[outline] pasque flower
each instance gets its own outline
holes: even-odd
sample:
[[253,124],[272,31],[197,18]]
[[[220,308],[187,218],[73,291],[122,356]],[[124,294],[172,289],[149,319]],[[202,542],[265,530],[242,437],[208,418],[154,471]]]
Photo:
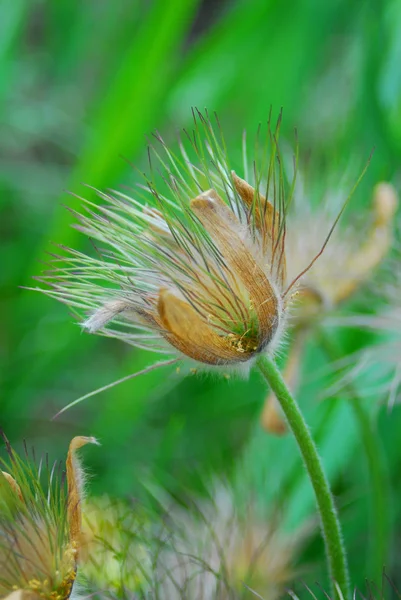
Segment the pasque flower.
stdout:
[[246,505],[241,513],[235,506],[234,495],[226,486],[219,487],[213,495],[213,504],[201,502],[200,506],[194,505],[185,510],[169,505],[161,520],[156,522],[136,503],[127,504],[107,498],[91,499],[85,504],[84,526],[88,547],[88,560],[83,563],[80,570],[85,591],[104,598],[157,598],[161,600],[174,600],[184,598],[235,600],[243,597],[246,585],[254,591],[248,597],[279,598],[296,574],[294,560],[311,530],[309,525],[291,535],[285,534],[278,517],[259,514],[253,502]]
[[[364,222],[357,224],[350,224],[346,227],[338,227],[334,232],[330,244],[325,250],[321,257],[306,274],[299,289],[299,302],[294,311],[294,321],[303,324],[310,323],[350,297],[370,276],[386,255],[391,244],[393,219],[398,203],[397,195],[392,185],[386,182],[381,182],[374,186],[370,211],[364,211]],[[334,220],[333,210],[339,204],[335,194],[330,191],[317,208],[313,208],[304,193],[295,196],[294,204],[295,210],[288,220],[293,226],[294,234],[288,238],[287,253],[290,274],[295,276],[299,267],[318,253],[325,236],[325,224]],[[300,234],[308,226],[308,236]]]
[[311,531],[310,525],[290,534],[284,533],[279,517],[269,516],[260,513],[252,499],[242,510],[238,510],[232,491],[225,487],[215,490],[212,505],[199,506],[178,518],[182,526],[174,538],[171,549],[167,543],[160,557],[159,572],[163,576],[161,582],[161,598],[171,600],[182,597],[182,590],[186,592],[185,597],[198,598],[202,600],[252,598],[262,598],[277,599],[283,597],[284,591],[295,578],[297,571],[295,562],[301,548]]
[[[392,185],[386,182],[379,182],[373,190],[370,215],[366,210],[364,223],[358,229],[354,226],[335,229],[330,244],[321,257],[305,275],[298,290],[297,300],[294,304],[291,324],[294,336],[285,373],[288,384],[294,389],[299,374],[300,360],[303,354],[305,342],[314,325],[320,321],[354,293],[371,277],[374,270],[385,257],[391,245],[393,218],[398,205],[397,195]],[[289,237],[287,245],[287,255],[290,274],[294,277],[302,264],[311,260],[315,256],[323,242],[325,223],[333,221],[333,209],[338,203],[333,192],[317,207],[313,209],[304,192],[295,191],[294,212],[287,220],[292,225],[293,235]],[[269,394],[266,400],[261,420],[263,427],[270,432],[278,434],[285,433],[286,428],[273,394]],[[308,226],[308,236],[303,235],[304,228]]]
[[36,465],[28,456],[23,460],[11,447],[3,433],[9,460],[3,461],[0,471],[0,596],[3,597],[17,591],[20,598],[41,598],[45,600],[64,600],[69,598],[75,581],[82,543],[81,527],[82,472],[76,453],[79,448],[88,443],[96,442],[94,438],[76,437],[71,441],[66,462],[66,471],[61,473],[60,465],[54,465],[45,469]]
[[213,126],[209,117],[197,112],[194,117],[194,132],[183,132],[179,154],[174,154],[157,134],[156,146],[149,149],[149,174],[133,196],[119,192],[97,193],[103,202],[99,204],[83,199],[82,213],[74,213],[79,222],[77,228],[93,240],[96,247],[93,257],[68,248],[63,256],[53,256],[51,268],[39,279],[49,287],[44,292],[76,309],[84,330],[118,338],[135,346],[191,359],[206,365],[237,366],[248,363],[261,352],[274,350],[280,340],[292,288],[295,280],[287,281],[285,252],[287,207],[293,191],[293,181],[288,182],[284,176],[278,143],[281,114],[275,127],[268,125],[265,134],[259,130],[251,175],[244,166],[244,179],[231,170],[228,154],[219,124]]

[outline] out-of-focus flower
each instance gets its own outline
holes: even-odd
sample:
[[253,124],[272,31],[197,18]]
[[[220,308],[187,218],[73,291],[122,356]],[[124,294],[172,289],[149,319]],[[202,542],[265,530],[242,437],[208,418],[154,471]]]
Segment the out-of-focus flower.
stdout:
[[88,546],[89,562],[82,565],[80,570],[88,592],[100,597],[111,599],[123,598],[130,599],[145,598],[161,600],[180,600],[185,597],[200,600],[238,600],[244,597],[261,597],[271,600],[282,597],[283,592],[298,574],[294,565],[300,548],[312,530],[310,524],[291,536],[280,531],[280,518],[263,516],[249,505],[241,515],[235,508],[232,494],[225,487],[215,494],[213,503],[185,510],[174,510],[169,506],[160,523],[145,518],[142,509],[106,499],[88,502],[85,509],[84,530]]
[[[299,293],[299,306],[295,306],[294,315],[295,321],[311,321],[350,297],[371,275],[373,270],[385,257],[391,244],[393,218],[398,204],[397,195],[392,185],[388,183],[382,182],[374,186],[371,215],[367,217],[361,228],[351,224],[348,228],[337,227],[333,234],[330,243],[321,256],[303,278]],[[303,198],[295,198],[295,210],[289,221],[294,234],[288,237],[287,244],[288,272],[290,279],[296,276],[299,268],[311,261],[318,253],[323,244],[328,223],[333,223],[333,209],[339,202],[329,197],[316,210]],[[307,228],[307,236],[303,233]]]
[[[219,125],[214,126],[209,118],[198,112],[194,118],[195,130],[182,136],[180,153],[176,156],[157,135],[158,146],[149,151],[150,173],[134,198],[118,192],[98,193],[104,204],[97,205],[85,200],[81,214],[75,214],[80,223],[77,228],[101,244],[94,257],[68,249],[65,256],[55,256],[52,267],[40,280],[50,286],[46,293],[78,310],[79,317],[87,313],[82,326],[90,332],[115,337],[139,347],[189,358],[205,365],[233,367],[249,364],[260,353],[273,351],[279,343],[285,322],[291,287],[288,282],[295,284],[296,277],[287,278],[285,250],[286,233],[286,209],[294,187],[284,176],[278,143],[281,114],[273,131],[268,123],[267,132],[258,134],[256,151],[251,175],[244,167],[244,180],[231,170],[228,154]],[[161,173],[156,183],[154,176],[155,170]],[[299,267],[306,271],[308,262]],[[302,232],[290,231],[289,236]]]
[[[9,460],[3,461],[0,473],[0,596],[4,597],[14,592],[22,600],[41,598],[45,600],[64,600],[69,598],[75,581],[82,542],[81,527],[82,472],[76,452],[83,445],[96,442],[94,438],[76,437],[71,441],[66,462],[66,473],[61,473],[60,465],[54,465],[45,472],[29,460],[28,453],[24,461],[12,448],[3,433]],[[46,485],[41,483],[46,477]]]
[[[253,506],[249,506],[242,515],[235,509],[231,495],[227,490],[221,490],[215,497],[213,505],[202,510],[198,510],[193,514],[180,517],[182,534],[177,536],[172,549],[167,549],[161,556],[159,568],[159,577],[165,574],[162,580],[162,599],[177,600],[182,597],[197,598],[204,600],[234,600],[244,597],[246,587],[254,593],[249,593],[249,597],[261,597],[270,600],[281,598],[285,590],[296,575],[294,564],[297,555],[309,532],[305,530],[289,536],[280,531],[279,520],[259,515]],[[185,590],[185,596],[180,596],[179,590]]]
[[101,497],[86,502],[83,520],[83,529],[87,545],[87,559],[83,563],[80,571],[90,590],[95,589],[104,589],[117,596],[127,593],[133,593],[148,587],[151,569],[151,562],[150,541],[151,533],[149,523],[143,511],[136,506],[126,504],[122,502],[105,497]]
[[341,371],[341,377],[336,385],[332,386],[329,390],[329,394],[336,392],[338,388],[344,388],[348,382],[363,385],[363,396],[385,397],[390,409],[401,399],[401,249],[397,246],[395,256],[385,266],[374,286],[370,286],[370,297],[372,301],[378,308],[375,314],[359,314],[344,315],[330,318],[329,322],[330,326],[364,329],[374,332],[379,335],[379,340],[349,356],[345,357],[336,363],[335,368]]
[[[373,271],[385,257],[391,245],[393,219],[398,203],[397,195],[392,185],[382,181],[374,187],[371,214],[362,228],[357,230],[355,226],[346,228],[337,228],[334,232],[330,243],[323,254],[302,279],[298,292],[298,300],[293,307],[294,342],[290,349],[290,353],[285,371],[285,377],[292,388],[296,385],[298,371],[308,330],[338,305],[350,297],[371,276]],[[329,197],[315,211],[309,202],[305,202],[304,193],[295,196],[295,213],[287,218],[294,234],[287,238],[287,258],[289,279],[295,277],[301,265],[309,262],[319,251],[323,243],[327,224],[333,221],[332,207],[338,205],[337,199]],[[265,403],[261,419],[262,426],[268,431],[280,435],[286,432],[286,427],[275,397],[269,393]],[[307,228],[307,236],[303,233]]]

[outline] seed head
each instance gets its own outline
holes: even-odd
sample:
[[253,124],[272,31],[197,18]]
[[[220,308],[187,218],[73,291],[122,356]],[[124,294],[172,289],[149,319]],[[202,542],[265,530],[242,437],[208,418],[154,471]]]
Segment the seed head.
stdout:
[[[94,438],[77,437],[72,440],[67,457],[67,467],[66,478],[59,465],[47,466],[44,470],[42,461],[39,467],[26,455],[26,461],[19,457],[3,434],[9,459],[2,462],[0,473],[0,596],[17,592],[23,600],[38,598],[53,600],[64,600],[69,598],[75,581],[81,544],[81,470],[77,463],[76,450],[84,444],[95,442]],[[46,485],[42,485],[42,479],[46,479]]]

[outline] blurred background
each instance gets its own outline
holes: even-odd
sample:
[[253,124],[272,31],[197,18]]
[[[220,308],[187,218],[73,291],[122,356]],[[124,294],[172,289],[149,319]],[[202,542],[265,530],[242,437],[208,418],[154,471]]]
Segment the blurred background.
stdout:
[[[240,157],[242,130],[266,121],[270,106],[284,110],[283,135],[292,143],[297,126],[302,163],[311,164],[322,189],[355,163],[354,181],[375,146],[374,158],[349,211],[360,211],[370,204],[372,186],[381,179],[399,183],[401,147],[401,5],[399,1],[317,0],[203,0],[138,1],[0,0],[0,127],[1,286],[0,311],[1,395],[0,424],[17,449],[24,438],[38,450],[62,458],[73,435],[95,435],[103,445],[85,453],[91,476],[91,493],[135,496],[146,502],[154,481],[180,503],[190,494],[207,496],[209,477],[216,475],[239,480],[238,490],[257,489],[259,500],[269,505],[279,497],[286,507],[286,528],[295,529],[313,514],[313,499],[291,439],[269,437],[261,430],[258,419],[267,390],[255,372],[249,380],[227,381],[205,376],[179,377],[173,368],[156,371],[95,396],[52,422],[54,414],[73,399],[151,364],[152,356],[111,340],[83,334],[62,304],[20,287],[36,285],[31,276],[40,274],[53,242],[80,248],[86,240],[70,226],[74,219],[64,206],[77,207],[80,201],[64,193],[88,194],[81,182],[102,189],[134,184],[137,175],[130,164],[145,165],[147,136],[156,129],[172,143],[181,127],[191,127],[191,106],[217,111],[233,158]],[[340,398],[318,401],[323,382],[314,379],[301,386],[301,399],[341,505],[355,583],[362,586],[367,576],[362,554],[367,542],[369,492],[359,435],[347,402]],[[382,439],[392,503],[383,507],[390,520],[386,564],[393,579],[397,577],[401,544],[401,446],[400,442],[401,410],[396,407],[389,416],[379,401],[368,404]],[[318,342],[311,341],[302,363],[305,374],[322,362]],[[318,564],[322,549],[317,535],[305,548],[301,563]],[[366,335],[355,332],[343,336],[344,353],[366,344]],[[303,579],[315,581],[317,571],[309,569]]]

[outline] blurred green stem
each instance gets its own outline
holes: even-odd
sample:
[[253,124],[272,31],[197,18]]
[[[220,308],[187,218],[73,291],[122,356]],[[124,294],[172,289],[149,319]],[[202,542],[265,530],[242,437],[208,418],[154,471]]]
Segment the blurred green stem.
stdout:
[[370,513],[371,529],[369,537],[369,558],[367,562],[367,569],[366,578],[375,582],[381,588],[383,569],[386,563],[388,543],[388,534],[389,530],[387,514],[388,504],[386,500],[387,492],[387,480],[382,458],[381,446],[372,421],[360,398],[354,396],[351,400],[351,405],[359,427],[368,467],[369,475],[371,481],[369,498],[370,502]]
[[[381,589],[383,570],[386,563],[390,529],[387,514],[389,509],[388,490],[388,480],[384,462],[382,445],[373,421],[369,413],[354,387],[350,382],[343,387],[351,396],[350,403],[358,426],[366,457],[367,467],[370,480],[370,524],[369,546],[366,579],[371,580]],[[335,362],[342,356],[337,348],[334,340],[326,335],[324,331],[320,330],[320,336],[321,346],[330,361]]]
[[340,597],[334,586],[335,581],[338,585],[345,600],[351,598],[346,552],[343,544],[341,530],[332,494],[315,444],[296,401],[292,396],[286,385],[278,368],[273,360],[266,356],[261,356],[257,362],[258,367],[272,390],[275,394],[281,406],[291,430],[296,440],[303,459],[311,482],[314,489],[326,551],[330,577],[331,577],[333,597]]

